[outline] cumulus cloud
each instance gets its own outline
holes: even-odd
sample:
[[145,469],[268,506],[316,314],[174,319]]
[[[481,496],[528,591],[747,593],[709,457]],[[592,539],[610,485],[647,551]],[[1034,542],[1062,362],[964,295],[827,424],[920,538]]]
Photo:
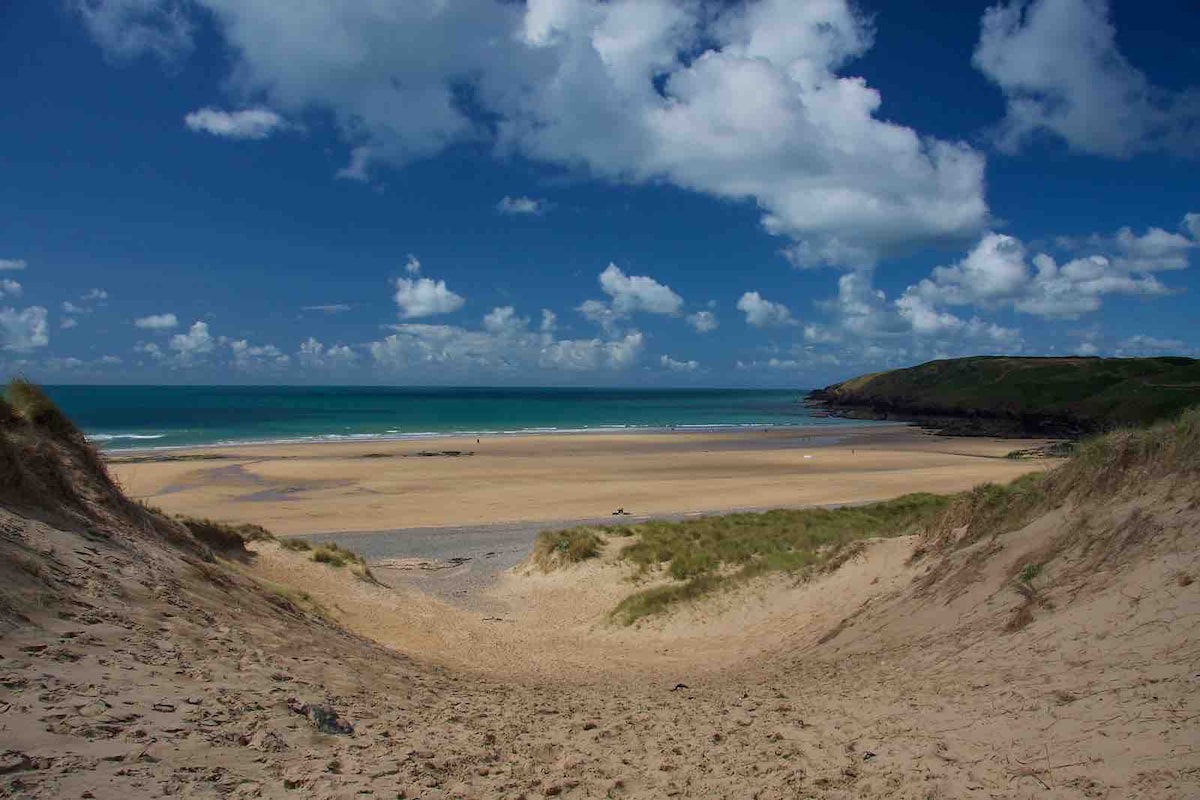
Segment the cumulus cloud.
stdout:
[[414,254],[408,254],[404,270],[410,275],[419,275],[423,266],[420,261]]
[[789,256],[799,265],[861,266],[901,249],[934,241],[970,239],[989,219],[984,193],[984,157],[964,143],[936,139],[877,116],[883,99],[863,78],[845,73],[847,65],[872,47],[872,25],[846,0],[807,3],[779,0],[717,6],[698,2],[565,0],[315,4],[302,13],[274,0],[89,0],[84,18],[97,41],[112,53],[181,51],[190,40],[190,12],[211,18],[233,57],[231,89],[241,99],[256,98],[289,115],[316,108],[329,112],[354,150],[340,177],[367,181],[374,162],[401,163],[462,143],[490,143],[497,152],[575,168],[619,182],[664,182],[712,196],[757,202],[766,231],[789,238]]
[[612,334],[620,320],[638,312],[669,315],[678,315],[683,307],[683,299],[669,287],[647,276],[626,275],[617,265],[612,263],[598,276],[602,291],[609,297],[608,301],[592,299],[586,300],[576,309],[587,318]]
[[108,298],[108,294],[104,289],[93,288],[82,294],[80,298],[82,305],[69,301],[64,301],[61,305],[63,311],[68,314],[88,314],[94,311],[96,305],[104,305]]
[[1058,243],[1068,249],[1089,253],[1061,262],[1045,252],[1030,256],[1027,246],[1013,236],[988,232],[960,263],[934,269],[931,276],[908,288],[900,301],[912,317],[932,322],[938,306],[973,305],[988,308],[1010,307],[1019,312],[1050,318],[1071,318],[1100,309],[1105,295],[1161,296],[1171,291],[1153,273],[1185,269],[1197,242],[1155,227],[1140,235],[1124,227],[1112,236],[1094,236],[1078,241],[1060,239]]
[[687,323],[699,333],[706,333],[717,329],[720,325],[712,311],[698,311],[687,316]]
[[302,367],[313,369],[320,369],[346,367],[355,364],[359,357],[349,346],[341,345],[326,346],[312,336],[301,344],[296,358]]
[[871,273],[863,271],[845,274],[839,278],[837,296],[818,305],[830,314],[827,322],[806,324],[803,330],[803,345],[793,354],[807,366],[833,363],[821,361],[832,355],[841,363],[873,363],[895,365],[910,360],[946,357],[968,351],[993,350],[1016,352],[1023,348],[1020,332],[973,316],[965,318],[939,308],[919,296],[907,293],[892,302],[882,290],[873,286]]
[[0,271],[11,271],[24,270],[27,266],[27,262],[22,259],[0,259]]
[[72,329],[78,326],[78,321],[74,318],[68,317],[61,320],[59,328],[65,330]]
[[45,307],[33,306],[20,310],[9,307],[0,309],[0,348],[16,351],[27,351],[48,345],[49,341],[47,317],[48,313]]
[[599,275],[599,281],[602,291],[611,298],[611,307],[617,314],[624,315],[636,312],[642,312],[660,314],[678,314],[684,304],[682,298],[667,286],[647,276],[627,276],[617,265],[610,263],[606,269]]
[[7,296],[10,297],[18,297],[22,295],[23,291],[22,285],[18,282],[10,279],[0,279],[0,298]]
[[224,138],[242,140],[259,140],[266,139],[274,133],[289,127],[285,119],[275,112],[265,108],[251,108],[234,111],[228,111],[207,107],[187,114],[183,120],[187,128],[195,132],[201,132]]
[[545,200],[523,196],[517,197],[504,196],[498,203],[496,208],[499,213],[506,215],[542,216],[550,210],[550,204]]
[[529,325],[529,319],[517,317],[515,310],[512,306],[496,307],[483,318],[483,326],[485,330],[497,334],[504,334],[517,332],[527,329]]
[[791,325],[795,323],[788,308],[782,304],[769,301],[764,298],[756,291],[744,293],[738,301],[736,307],[740,311],[745,313],[747,323],[751,326],[761,328]]
[[285,368],[290,362],[290,357],[282,352],[279,348],[273,345],[253,345],[245,339],[227,341],[231,354],[233,367],[238,370],[248,372],[259,372],[263,370]]
[[150,330],[167,330],[172,329],[178,326],[178,319],[174,313],[164,313],[145,316],[135,319],[133,324],[138,328]]
[[210,333],[207,323],[200,321],[196,321],[187,332],[173,335],[168,342],[168,347],[175,352],[177,358],[181,364],[188,365],[207,356],[215,350],[216,342]]
[[699,369],[700,363],[695,360],[678,360],[663,354],[660,358],[660,364],[664,369],[674,372],[694,372]]
[[576,308],[588,320],[599,325],[607,331],[615,330],[616,323],[620,316],[605,302],[589,298]]
[[524,373],[534,368],[554,371],[581,372],[625,369],[635,362],[643,347],[643,335],[637,330],[607,339],[556,339],[550,331],[531,331],[528,319],[517,316],[512,307],[499,307],[486,314],[483,329],[474,330],[458,326],[409,323],[394,326],[395,333],[368,346],[369,353],[377,366],[386,371],[405,371],[425,369],[471,375],[482,373]]
[[400,278],[395,280],[396,291],[394,297],[401,317],[407,319],[418,318],[455,312],[465,304],[465,299],[449,289],[444,281],[427,278]]
[[540,327],[541,332],[550,333],[555,331],[557,327],[557,315],[551,309],[542,309],[542,315]]
[[1118,50],[1106,0],[1014,0],[989,7],[982,18],[981,34],[972,63],[1004,92],[1008,108],[996,139],[1001,148],[1013,152],[1039,132],[1060,136],[1075,151],[1123,158],[1144,151],[1163,149],[1194,155],[1200,151],[1197,136],[1200,131],[1200,94],[1195,89],[1175,94],[1154,86]]

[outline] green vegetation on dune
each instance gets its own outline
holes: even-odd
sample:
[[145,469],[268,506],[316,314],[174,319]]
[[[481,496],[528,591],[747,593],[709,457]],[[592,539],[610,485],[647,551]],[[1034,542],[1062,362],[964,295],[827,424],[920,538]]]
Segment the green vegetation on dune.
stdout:
[[533,561],[545,571],[561,566],[578,563],[590,559],[598,557],[604,541],[601,529],[587,526],[568,529],[542,531],[534,542]]
[[[761,513],[742,513],[676,521],[651,521],[633,525],[548,532],[545,541],[566,541],[575,535],[633,538],[616,557],[638,567],[635,580],[649,575],[667,577],[668,581],[630,594],[612,612],[613,620],[626,625],[768,573],[792,574],[803,580],[835,570],[864,549],[866,539],[918,534],[921,538],[913,559],[935,552],[954,551],[1023,527],[1042,515],[1069,503],[1084,504],[1146,492],[1155,481],[1167,481],[1166,491],[1183,490],[1200,499],[1200,410],[1197,406],[1171,420],[1147,427],[1122,429],[1082,442],[1067,461],[1051,470],[1029,473],[1007,484],[986,484],[952,495],[913,494],[880,503],[830,509],[779,510]],[[1032,576],[1061,549],[1078,544],[1079,531],[1066,531],[1046,544],[1042,560],[1024,565],[1021,574]],[[945,576],[939,568],[922,577],[921,585],[932,585]]]
[[[1179,414],[1187,407],[1200,403],[1200,361],[1179,357],[1115,359],[1083,358],[974,357],[930,362],[915,367],[861,376],[821,389],[809,396],[816,404],[851,415],[897,418],[942,417],[1005,421],[1028,433],[1073,434],[1102,431],[1122,426],[1143,425]],[[980,432],[990,432],[985,425]]]
[[904,535],[919,530],[940,514],[950,500],[933,494],[914,494],[881,503],[830,509],[779,510],[706,517],[676,521],[655,521],[607,528],[588,527],[542,532],[535,545],[534,561],[546,569],[598,557],[605,536],[634,538],[619,551],[618,558],[638,567],[638,576],[663,573],[673,582],[639,591],[624,600],[613,612],[614,618],[626,624],[682,602],[766,573],[787,573],[806,577],[836,568],[857,553],[864,538]]

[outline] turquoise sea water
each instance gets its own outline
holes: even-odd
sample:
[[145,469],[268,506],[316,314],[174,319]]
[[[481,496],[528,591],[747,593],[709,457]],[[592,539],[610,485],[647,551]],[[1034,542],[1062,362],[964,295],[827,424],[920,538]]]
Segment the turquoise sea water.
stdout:
[[104,448],[165,447],[257,441],[323,440],[419,437],[446,433],[493,434],[594,430],[797,426],[827,424],[838,420],[813,416],[800,402],[805,390],[654,390],[471,388],[299,387],[50,386],[47,392],[96,443]]

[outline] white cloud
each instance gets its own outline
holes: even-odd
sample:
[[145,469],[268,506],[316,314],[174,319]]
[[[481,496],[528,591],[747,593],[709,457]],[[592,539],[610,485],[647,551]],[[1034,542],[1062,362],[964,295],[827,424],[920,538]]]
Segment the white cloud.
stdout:
[[1010,307],[1023,313],[1044,317],[1070,318],[1100,309],[1105,295],[1157,296],[1171,292],[1153,273],[1185,269],[1197,242],[1155,227],[1140,236],[1124,227],[1112,236],[1093,236],[1079,241],[1059,239],[1061,245],[1091,253],[1061,263],[1044,252],[1030,258],[1026,246],[1013,236],[988,232],[962,261],[950,266],[934,268],[931,276],[908,288],[900,301],[913,318],[932,322],[935,307],[947,305],[973,305],[987,308]]
[[492,333],[501,334],[517,332],[528,328],[530,321],[526,318],[521,318],[516,316],[515,310],[512,306],[496,307],[483,318],[483,328]]
[[615,328],[616,323],[620,316],[605,302],[589,298],[576,308],[581,313],[590,321],[599,325],[607,331],[612,332]]
[[[669,184],[721,198],[756,201],[767,231],[792,239],[791,257],[798,263],[860,266],[899,250],[933,241],[970,239],[987,223],[983,156],[964,143],[938,140],[878,117],[883,98],[861,78],[841,73],[872,46],[872,25],[845,0],[804,3],[782,0],[726,5],[660,0],[617,2],[583,0],[333,3],[306,6],[304,14],[274,0],[89,0],[85,17],[94,36],[111,53],[182,51],[190,41],[189,13],[211,20],[233,57],[231,89],[240,100],[260,100],[288,114],[328,110],[354,152],[339,176],[366,181],[371,164],[427,157],[457,143],[493,143],[497,152],[580,169],[610,181]],[[460,102],[465,87],[472,102]]]
[[449,290],[444,281],[425,278],[412,279],[400,278],[395,281],[396,292],[394,297],[402,318],[410,319],[454,312],[465,304],[464,298]]
[[85,305],[81,305],[68,301],[64,301],[61,305],[63,311],[68,314],[87,314],[91,313],[95,310],[94,305],[103,305],[108,298],[108,294],[105,290],[93,288],[80,296],[81,302]]
[[248,372],[258,372],[264,370],[285,368],[290,362],[290,357],[273,345],[253,345],[244,339],[227,341],[232,357],[232,366],[236,369]]
[[351,310],[352,306],[349,304],[340,303],[338,304],[312,305],[300,307],[302,311],[315,312],[331,315],[343,313]]
[[184,333],[173,335],[169,341],[168,347],[175,352],[180,363],[184,365],[190,364],[213,352],[216,343],[209,331],[208,324],[202,321],[197,321]]
[[266,108],[251,108],[235,111],[226,111],[214,108],[205,108],[188,113],[183,120],[187,128],[195,132],[204,132],[218,137],[241,140],[261,140],[267,138],[277,131],[286,129],[291,126],[280,115]]
[[1183,226],[1189,233],[1193,240],[1200,241],[1200,213],[1187,213],[1184,218]]
[[608,302],[592,299],[585,301],[576,309],[589,320],[599,325],[610,334],[614,332],[618,321],[636,312],[672,315],[679,314],[683,306],[683,299],[667,286],[647,276],[628,276],[616,265],[611,263],[598,277],[602,291],[610,298]]
[[410,275],[416,275],[420,274],[422,267],[421,263],[414,254],[408,254],[404,270]]
[[1138,356],[1173,355],[1192,355],[1197,353],[1196,348],[1189,348],[1184,341],[1177,339],[1163,339],[1141,334],[1137,334],[1120,342],[1114,354],[1119,357]]
[[660,358],[660,364],[665,370],[676,372],[693,372],[699,369],[699,362],[695,360],[678,360],[663,354]]
[[77,327],[79,323],[75,318],[67,317],[60,322],[60,330],[67,330]]
[[0,271],[11,271],[24,270],[27,266],[27,262],[22,259],[0,259]]
[[22,285],[18,282],[10,279],[0,279],[0,298],[7,296],[14,297],[18,297],[22,295],[23,291]]
[[372,154],[372,149],[363,145],[352,148],[348,164],[337,171],[335,177],[365,183],[369,181],[369,164]]
[[498,203],[496,207],[498,212],[505,215],[542,216],[550,210],[550,204],[545,200],[523,196],[517,197],[504,196]]
[[48,314],[46,307],[33,306],[19,310],[9,307],[0,309],[0,347],[7,350],[24,351],[46,346],[49,342],[47,318]]
[[1040,131],[1059,136],[1077,151],[1121,158],[1157,148],[1192,154],[1199,153],[1195,131],[1200,121],[1200,100],[1194,91],[1175,94],[1152,85],[1118,50],[1106,0],[1024,0],[998,3],[986,10],[972,63],[1003,90],[1008,107],[998,133],[998,144],[1005,150],[1014,151]]
[[791,325],[795,323],[788,308],[782,304],[769,301],[762,297],[757,291],[743,293],[736,306],[737,310],[744,311],[748,325],[760,328]]
[[683,305],[683,299],[668,287],[647,276],[628,276],[614,264],[610,263],[600,275],[599,280],[603,292],[610,297],[613,311],[620,315],[641,312],[660,314],[678,314]]
[[125,61],[149,52],[169,63],[192,50],[192,33],[195,27],[182,0],[102,0],[98,2],[81,1],[72,4],[90,33],[111,57]]
[[133,346],[133,351],[137,353],[146,355],[157,361],[163,361],[166,357],[166,355],[158,344],[152,342],[148,343],[144,342],[138,342]]
[[1092,341],[1085,341],[1075,348],[1076,354],[1083,356],[1095,356],[1099,354],[1099,349]]
[[135,319],[133,324],[138,328],[150,330],[168,330],[178,326],[178,320],[175,314],[171,313],[164,313],[142,317]]
[[436,376],[452,374],[473,378],[481,373],[522,375],[534,369],[570,372],[582,372],[625,369],[634,363],[640,354],[644,340],[640,331],[632,331],[607,339],[556,339],[550,331],[533,331],[527,318],[517,316],[512,307],[495,308],[485,317],[483,329],[473,330],[458,326],[407,323],[394,326],[394,333],[367,346],[372,359],[379,368],[389,372],[422,372]]
[[643,335],[638,331],[631,331],[618,339],[607,341],[596,339],[556,340],[542,348],[538,364],[542,368],[572,371],[595,371],[603,369],[620,370],[631,366],[640,354],[644,341]]
[[687,321],[698,333],[706,333],[717,329],[720,325],[712,311],[698,311],[687,316]]
[[542,309],[542,317],[540,327],[541,332],[550,333],[555,331],[557,327],[557,315],[551,309]]
[[302,343],[296,357],[302,367],[318,369],[346,367],[357,362],[358,356],[350,347],[343,345],[325,346],[313,337],[310,337]]

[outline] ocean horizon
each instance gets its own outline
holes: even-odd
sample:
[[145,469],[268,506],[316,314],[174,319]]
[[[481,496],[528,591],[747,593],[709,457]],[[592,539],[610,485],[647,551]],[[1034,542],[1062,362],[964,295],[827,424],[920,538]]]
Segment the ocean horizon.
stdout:
[[120,386],[51,385],[45,389],[96,445],[106,450],[155,449],[262,442],[305,442],[421,438],[448,435],[486,436],[567,432],[681,430],[797,427],[829,424],[841,421],[814,414],[801,402],[809,390],[751,389],[633,389],[585,388],[294,386]]

